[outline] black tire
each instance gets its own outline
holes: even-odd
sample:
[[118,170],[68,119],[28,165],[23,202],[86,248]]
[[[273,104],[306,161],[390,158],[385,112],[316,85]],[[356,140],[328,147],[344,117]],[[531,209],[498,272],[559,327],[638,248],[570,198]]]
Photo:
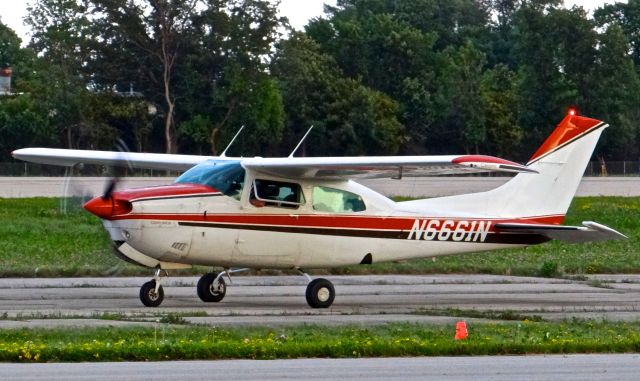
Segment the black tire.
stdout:
[[140,290],[140,299],[145,306],[150,307],[158,307],[162,302],[164,298],[164,292],[162,286],[159,287],[157,293],[155,292],[156,284],[156,280],[152,280],[143,284]]
[[218,280],[217,290],[214,286],[214,283],[218,275],[217,273],[207,273],[200,278],[197,284],[197,293],[200,299],[205,302],[218,302],[222,301],[226,294],[226,284],[222,276]]
[[332,283],[326,279],[322,278],[318,278],[310,282],[307,287],[306,292],[306,300],[310,307],[315,308],[327,308],[331,306],[334,300],[335,296],[335,291],[334,287]]

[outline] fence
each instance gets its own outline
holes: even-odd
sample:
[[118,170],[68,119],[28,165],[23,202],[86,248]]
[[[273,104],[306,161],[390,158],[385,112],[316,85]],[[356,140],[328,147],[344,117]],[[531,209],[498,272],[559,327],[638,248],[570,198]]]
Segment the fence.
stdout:
[[[65,176],[68,170],[64,167],[37,164],[22,162],[6,162],[0,164],[0,176],[50,176],[54,177],[61,176]],[[640,161],[611,161],[606,163],[604,169],[598,161],[591,161],[585,171],[585,176],[640,176]],[[80,167],[78,166],[73,168],[72,173],[75,176],[85,176],[89,177],[96,176],[112,176],[114,170],[108,166],[92,165],[85,165]],[[148,177],[169,176],[175,177],[180,173],[173,171],[142,169],[126,170],[118,176]]]

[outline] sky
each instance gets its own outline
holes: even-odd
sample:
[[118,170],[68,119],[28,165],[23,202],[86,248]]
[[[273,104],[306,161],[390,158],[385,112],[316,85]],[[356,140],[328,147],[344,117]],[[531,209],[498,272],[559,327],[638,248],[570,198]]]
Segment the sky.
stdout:
[[[281,0],[280,9],[281,15],[288,17],[292,26],[297,29],[302,29],[309,19],[323,15],[323,5],[326,3],[334,6],[337,0]],[[26,13],[27,5],[31,0],[0,0],[0,17],[4,23],[14,30],[23,40],[23,44],[27,42],[28,38],[28,28],[22,24],[22,20]],[[569,7],[575,4],[581,5],[588,9],[593,9],[605,3],[612,3],[616,1],[612,0],[588,0],[584,1],[574,0],[565,0],[565,5]]]

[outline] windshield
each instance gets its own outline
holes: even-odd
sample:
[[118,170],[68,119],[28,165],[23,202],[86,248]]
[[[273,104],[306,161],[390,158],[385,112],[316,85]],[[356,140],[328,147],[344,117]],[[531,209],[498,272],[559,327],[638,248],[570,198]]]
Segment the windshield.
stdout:
[[217,162],[212,160],[201,163],[190,169],[176,179],[175,183],[190,183],[207,185],[221,192],[226,195],[239,200],[244,185],[245,171],[238,161],[229,161]]

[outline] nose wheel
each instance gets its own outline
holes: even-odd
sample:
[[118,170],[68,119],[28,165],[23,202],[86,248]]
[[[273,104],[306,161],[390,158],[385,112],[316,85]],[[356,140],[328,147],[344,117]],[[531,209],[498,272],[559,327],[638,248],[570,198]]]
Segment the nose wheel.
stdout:
[[308,285],[306,291],[306,300],[310,307],[315,308],[327,308],[331,306],[335,297],[335,290],[333,284],[325,278],[319,278],[311,281]]
[[[158,307],[162,302],[164,298],[164,293],[163,289],[161,285],[161,274],[162,270],[157,269],[155,275],[153,279],[143,284],[140,290],[140,299],[143,304],[147,307]],[[166,271],[165,274],[166,277]]]
[[157,283],[156,280],[152,280],[143,284],[140,290],[140,299],[145,306],[150,307],[158,307],[162,302],[164,298],[164,292],[162,286]]

